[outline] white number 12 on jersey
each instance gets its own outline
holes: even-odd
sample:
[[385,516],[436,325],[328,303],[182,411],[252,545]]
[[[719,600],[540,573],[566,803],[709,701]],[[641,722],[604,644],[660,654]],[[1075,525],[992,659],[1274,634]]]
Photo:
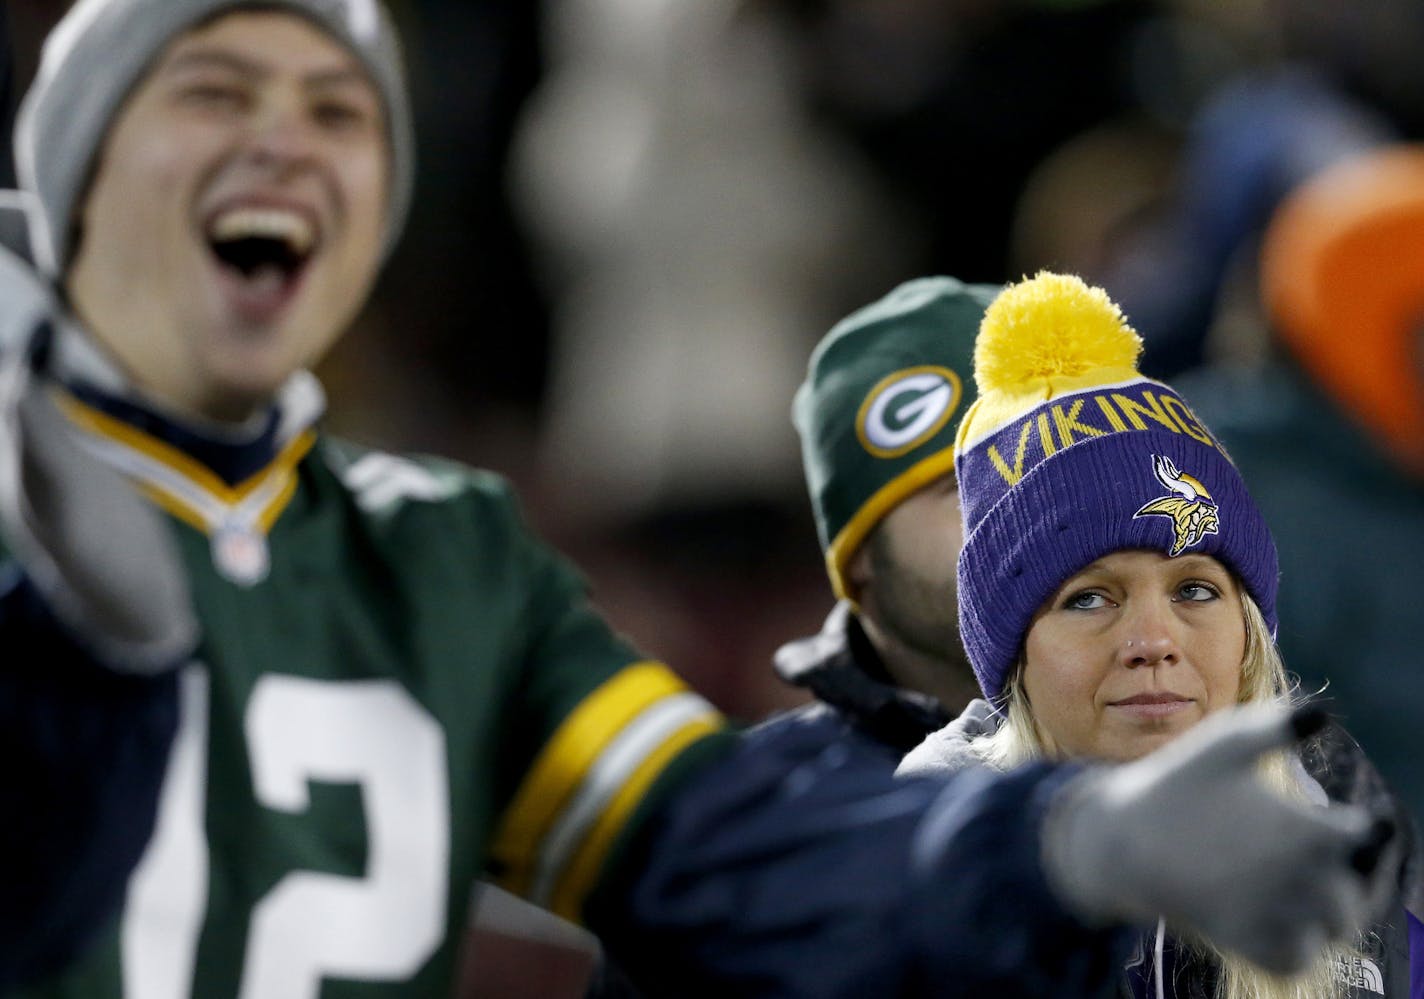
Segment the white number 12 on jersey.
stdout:
[[[368,846],[367,872],[359,878],[304,871],[288,873],[253,907],[239,993],[242,999],[316,999],[323,976],[390,982],[412,976],[437,949],[445,932],[449,834],[449,809],[444,735],[435,719],[401,687],[392,681],[321,681],[271,674],[260,677],[247,707],[244,726],[257,802],[268,808],[298,815],[308,808],[308,781],[357,784],[361,790]],[[207,903],[208,845],[204,827],[209,679],[202,667],[192,667],[183,676],[182,722],[163,790],[154,838],[131,882],[122,930],[123,994],[131,999],[191,999],[198,942]]]

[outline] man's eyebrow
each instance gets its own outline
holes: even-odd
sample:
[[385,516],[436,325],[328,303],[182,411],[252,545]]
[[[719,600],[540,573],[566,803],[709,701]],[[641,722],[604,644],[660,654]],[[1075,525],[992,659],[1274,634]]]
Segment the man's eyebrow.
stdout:
[[244,75],[253,76],[261,75],[262,67],[253,61],[228,51],[217,49],[189,49],[172,56],[162,67],[163,72],[176,72],[194,68],[200,69],[210,67],[226,68]]
[[[162,68],[163,73],[180,72],[191,69],[218,68],[228,70],[250,78],[262,77],[270,71],[260,62],[223,49],[192,49],[173,56]],[[346,85],[352,83],[367,85],[370,81],[362,67],[355,64],[314,71],[303,78],[303,85],[318,87]]]
[[349,66],[320,71],[310,74],[303,78],[303,83],[308,86],[322,87],[327,86],[339,86],[351,84],[356,84],[369,87],[374,91],[376,88],[365,71],[358,65]]

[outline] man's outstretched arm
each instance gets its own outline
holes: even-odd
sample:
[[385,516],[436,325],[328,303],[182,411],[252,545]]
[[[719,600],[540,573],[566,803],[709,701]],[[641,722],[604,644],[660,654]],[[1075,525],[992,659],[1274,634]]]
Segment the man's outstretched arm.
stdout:
[[[1265,793],[1241,794],[1263,742],[1285,747],[1296,737],[1288,711],[1271,718],[1233,713],[1176,752],[1112,770],[1039,763],[1007,774],[975,769],[950,777],[892,780],[882,760],[851,743],[828,747],[812,730],[750,731],[732,752],[677,789],[620,856],[621,870],[594,901],[588,916],[614,958],[649,994],[823,996],[1097,996],[1110,992],[1137,928],[1156,919],[1140,914],[1166,905],[1179,925],[1280,971],[1299,970],[1311,944],[1351,933],[1363,920],[1381,870],[1361,871],[1361,855],[1375,835],[1366,815],[1353,809],[1302,809]],[[1211,842],[1191,851],[1174,850],[1165,826],[1215,804],[1235,808],[1233,822],[1200,826]],[[1126,815],[1141,846],[1127,886],[1114,866],[1096,863],[1127,835]],[[1209,875],[1242,883],[1229,907],[1191,894]],[[1060,866],[1087,857],[1074,882]],[[1270,838],[1271,865],[1260,867],[1263,838]],[[1287,927],[1279,922],[1282,905],[1294,914]]]

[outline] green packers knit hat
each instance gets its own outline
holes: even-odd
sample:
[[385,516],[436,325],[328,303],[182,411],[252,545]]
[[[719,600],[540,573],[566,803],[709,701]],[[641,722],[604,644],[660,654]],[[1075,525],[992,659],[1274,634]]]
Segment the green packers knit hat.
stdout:
[[795,394],[792,418],[801,440],[806,480],[831,583],[838,598],[854,600],[845,573],[858,548],[877,523],[912,493],[953,470],[953,444],[958,417],[972,400],[972,362],[975,337],[984,311],[1000,290],[999,286],[966,284],[949,277],[927,277],[903,283],[881,299],[851,314],[834,326],[812,352],[806,379]]
[[383,98],[391,149],[391,178],[385,240],[387,253],[398,237],[408,210],[413,182],[414,144],[409,103],[396,33],[379,0],[78,0],[45,41],[35,81],[20,106],[14,136],[14,155],[21,187],[33,196],[39,208],[28,233],[38,267],[51,277],[58,277],[69,264],[71,226],[79,199],[89,181],[93,163],[116,114],[158,54],[174,37],[212,17],[241,10],[275,10],[293,13],[313,21],[350,50],[362,62]]

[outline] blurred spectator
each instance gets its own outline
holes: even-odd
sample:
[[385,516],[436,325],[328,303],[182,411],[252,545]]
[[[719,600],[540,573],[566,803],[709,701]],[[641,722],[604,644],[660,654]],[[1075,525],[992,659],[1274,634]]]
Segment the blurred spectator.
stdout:
[[1180,141],[1168,131],[1141,119],[1117,119],[1079,133],[1048,156],[1034,170],[1023,187],[1011,229],[1010,274],[1031,274],[1044,269],[1084,275],[1107,285],[1104,275],[1114,275],[1144,250],[1153,252],[1154,242],[1170,236],[1160,219],[1164,207],[1171,199]]
[[1424,659],[1418,640],[1424,628],[1424,359],[1424,145],[1396,144],[1349,158],[1306,179],[1288,195],[1269,221],[1261,249],[1261,321],[1274,335],[1269,359],[1259,366],[1222,365],[1180,385],[1204,420],[1215,429],[1240,468],[1276,537],[1281,558],[1280,643],[1287,664],[1310,690],[1326,685],[1325,700],[1352,729],[1416,816],[1424,815],[1424,773],[1417,765],[1418,718],[1424,713]]
[[845,131],[874,163],[884,186],[927,244],[913,273],[950,273],[970,281],[1002,281],[1007,276],[1009,227],[1019,194],[1033,167],[1048,153],[1083,130],[1141,104],[1133,57],[1149,25],[1156,24],[1165,5],[1151,0],[880,0],[777,0],[797,16],[808,56],[807,100],[820,116]]
[[1315,67],[1345,93],[1380,110],[1408,136],[1424,137],[1424,71],[1418,55],[1424,46],[1424,6],[1413,0],[1296,0],[1274,0],[1274,24],[1283,58]]
[[1209,329],[1233,269],[1253,259],[1260,232],[1280,199],[1303,178],[1342,158],[1392,139],[1398,134],[1380,113],[1344,95],[1318,74],[1302,67],[1279,67],[1223,84],[1196,114],[1174,166],[1171,192],[1156,215],[1132,220],[1137,223],[1114,231],[1110,251],[1086,270],[1114,295],[1147,341],[1143,369],[1156,377],[1170,377],[1207,360]]
[[797,41],[776,6],[742,0],[558,0],[545,5],[548,70],[520,122],[511,177],[513,196],[537,243],[553,314],[553,348],[539,444],[540,477],[532,491],[543,503],[549,536],[592,574],[599,606],[733,714],[747,719],[805,699],[779,685],[765,665],[782,637],[809,628],[818,618],[820,562],[800,480],[797,444],[786,412],[817,330],[888,282],[910,257],[869,171],[851,149],[804,113]]
[[549,285],[555,304],[555,343],[542,439],[543,466],[559,481],[566,514],[589,526],[750,502],[799,503],[798,449],[784,415],[815,331],[830,324],[844,298],[892,270],[897,253],[890,221],[859,159],[808,120],[800,104],[796,49],[774,9],[741,0],[561,0],[547,4],[549,71],[522,120],[513,178],[515,197],[547,257]]

